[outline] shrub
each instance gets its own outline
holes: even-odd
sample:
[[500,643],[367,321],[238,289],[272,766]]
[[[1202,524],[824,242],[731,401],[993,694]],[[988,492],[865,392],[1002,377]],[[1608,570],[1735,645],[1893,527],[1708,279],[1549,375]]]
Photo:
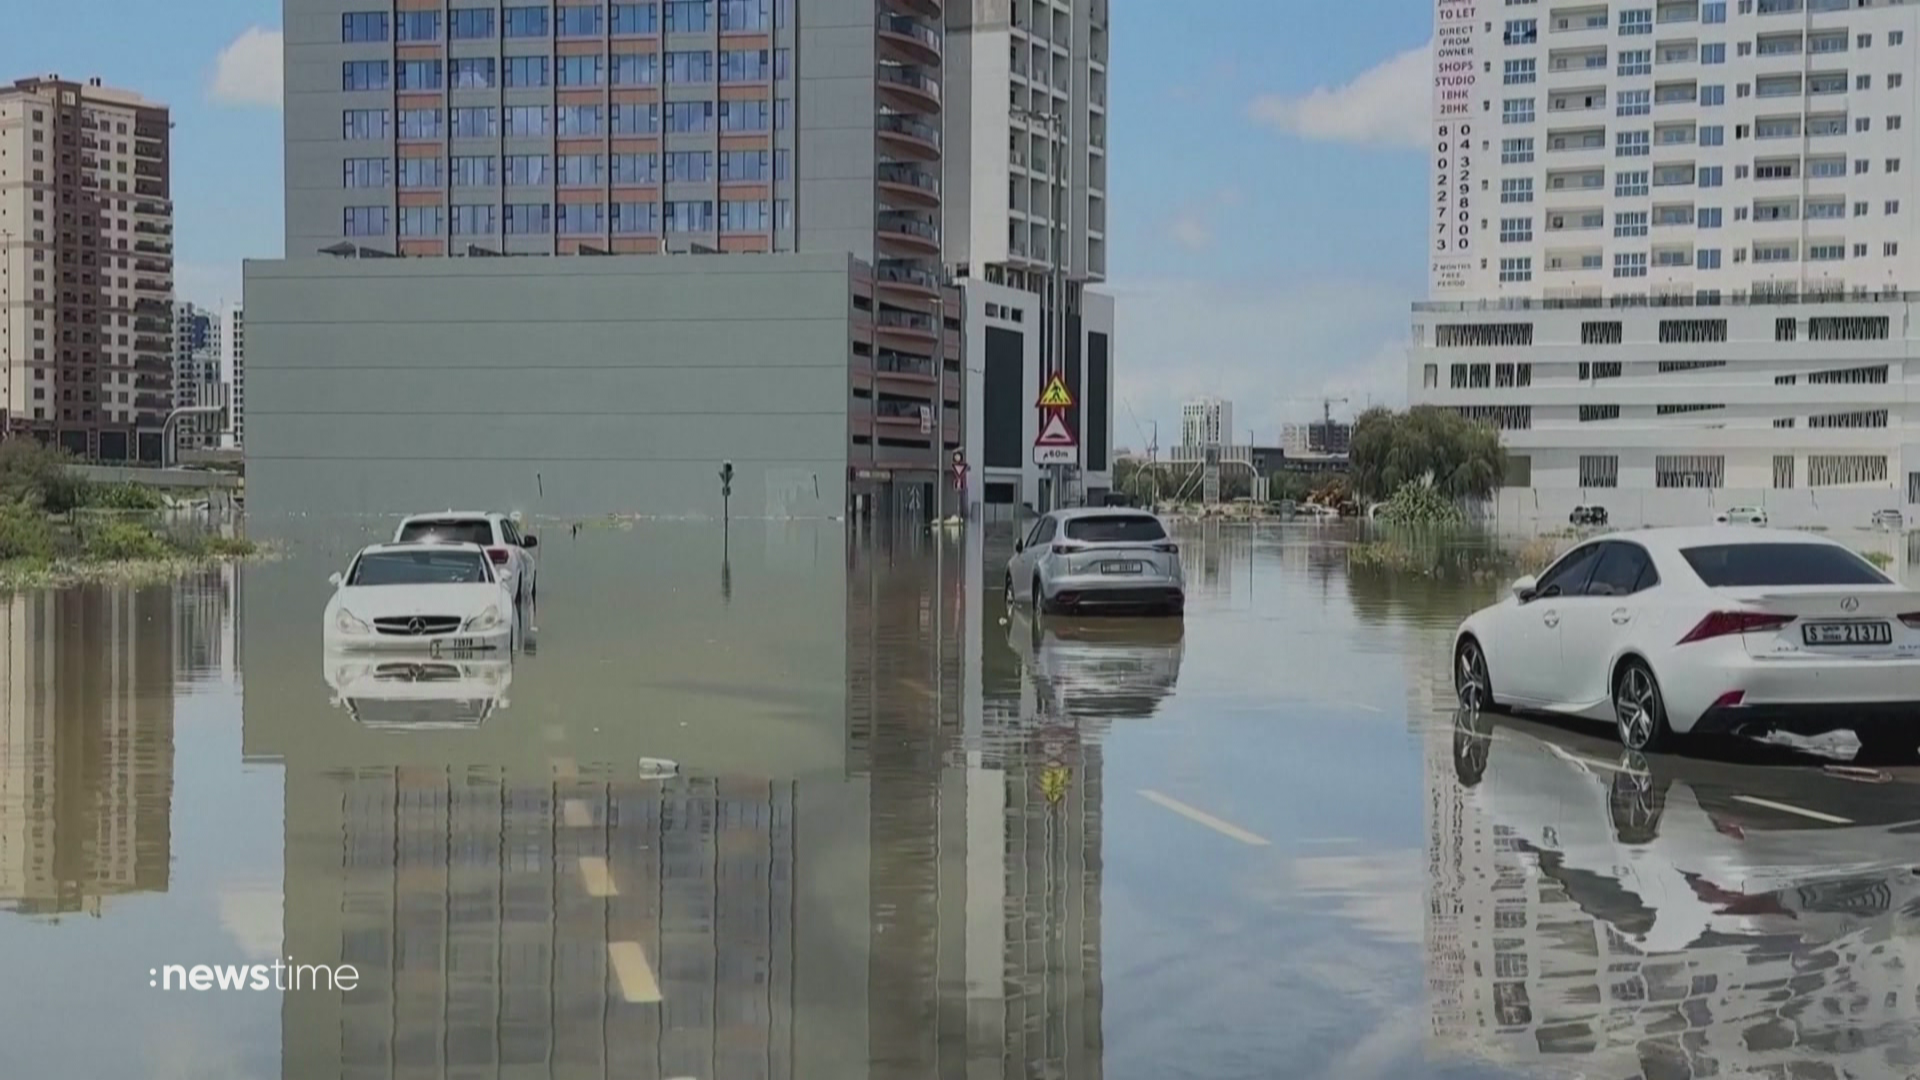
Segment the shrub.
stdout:
[[256,553],[257,545],[246,538],[217,535],[197,535],[184,540],[180,546],[186,554],[220,558],[249,556]]
[[0,504],[0,560],[44,560],[52,558],[55,551],[55,539],[52,527],[46,516],[35,507],[18,503]]
[[62,450],[41,444],[33,438],[17,437],[0,441],[0,501],[25,504],[52,513],[64,513],[83,503],[89,485],[71,471],[71,458]]
[[85,484],[80,495],[82,506],[89,508],[117,510],[157,510],[165,508],[165,501],[158,491],[142,485],[131,483],[109,483],[105,484]]
[[1464,515],[1456,503],[1428,484],[1415,482],[1401,485],[1378,511],[1379,520],[1398,525],[1446,525],[1457,524],[1464,520]]
[[88,558],[99,560],[155,560],[167,558],[175,553],[169,544],[144,525],[130,522],[112,522],[90,529],[85,536],[83,551]]

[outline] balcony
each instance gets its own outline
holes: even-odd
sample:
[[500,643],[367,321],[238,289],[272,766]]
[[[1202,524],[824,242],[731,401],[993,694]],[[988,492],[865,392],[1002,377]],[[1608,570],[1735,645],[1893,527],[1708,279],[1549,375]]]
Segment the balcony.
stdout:
[[167,293],[171,293],[173,285],[171,279],[165,279],[146,277],[136,277],[133,282],[133,286],[136,291]]
[[134,265],[136,270],[164,275],[170,274],[172,267],[171,262],[152,259],[140,258],[135,260]]
[[880,14],[878,22],[878,38],[880,46],[890,57],[903,63],[937,67],[941,60],[941,37],[932,29],[917,17],[894,14]]
[[940,131],[932,125],[911,117],[890,113],[882,113],[876,119],[876,131],[884,153],[889,156],[924,161],[939,160],[941,149]]
[[134,404],[136,408],[144,410],[167,410],[172,408],[171,396],[151,393],[136,393],[134,397]]
[[930,384],[934,379],[934,360],[929,357],[918,357],[882,349],[873,359],[873,371],[878,375],[908,379],[916,382]]
[[133,328],[136,333],[145,334],[171,334],[173,326],[170,320],[140,317],[133,320]]
[[159,352],[171,352],[172,345],[169,340],[154,336],[137,334],[133,340],[133,347],[136,351],[152,353]]
[[891,204],[932,209],[940,204],[940,180],[931,170],[904,163],[884,163],[878,166],[876,177],[882,199]]
[[141,239],[135,241],[133,248],[136,252],[161,255],[171,255],[174,246],[168,241],[158,241]]
[[933,223],[919,219],[906,212],[886,211],[876,216],[877,238],[880,242],[927,255],[938,256],[940,248],[939,230]]
[[878,334],[926,343],[929,347],[936,337],[932,315],[924,313],[900,310],[884,309],[875,312],[874,319],[875,327]]
[[171,224],[156,223],[143,221],[136,223],[133,227],[133,232],[145,234],[164,236],[171,236],[174,230]]
[[162,146],[159,142],[150,142],[136,139],[134,143],[134,154],[136,158],[159,160],[164,158]]
[[1605,31],[1609,25],[1608,9],[1604,4],[1576,8],[1556,9],[1551,12],[1547,24],[1550,33],[1566,33],[1588,31]]
[[884,102],[902,112],[919,113],[938,113],[940,109],[940,86],[935,80],[916,68],[882,64],[877,68],[877,83]]
[[135,201],[132,205],[133,212],[137,214],[154,215],[171,215],[171,205],[169,201],[161,199],[142,199]]
[[938,295],[938,282],[934,273],[912,260],[883,258],[876,261],[873,274],[874,283],[878,288],[924,300],[935,299]]

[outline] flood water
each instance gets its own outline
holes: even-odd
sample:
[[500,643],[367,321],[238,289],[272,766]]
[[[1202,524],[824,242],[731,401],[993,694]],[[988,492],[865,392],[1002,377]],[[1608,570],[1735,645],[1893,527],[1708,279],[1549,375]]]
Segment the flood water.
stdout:
[[[1348,568],[1345,532],[1324,526],[1194,527],[1181,535],[1191,588],[1185,621],[1028,619],[999,600],[1010,535],[847,538],[841,525],[736,523],[726,544],[710,525],[540,523],[541,595],[512,658],[382,663],[324,652],[319,631],[329,574],[391,522],[288,521],[255,529],[284,539],[285,557],[151,588],[92,588],[0,599],[0,1078],[613,1077],[653,1080],[1388,1077],[1901,1077],[1920,1070],[1919,769],[1856,777],[1785,749],[1714,758],[1628,759],[1606,729],[1454,716],[1448,679],[1451,629],[1499,585]],[[194,990],[151,986],[163,966],[272,963],[352,965],[353,990]]]

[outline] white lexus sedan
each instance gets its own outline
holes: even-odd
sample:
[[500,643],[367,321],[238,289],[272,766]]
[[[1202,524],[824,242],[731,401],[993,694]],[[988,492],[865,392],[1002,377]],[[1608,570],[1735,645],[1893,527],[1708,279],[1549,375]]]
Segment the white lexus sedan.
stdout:
[[481,546],[468,543],[422,542],[369,546],[358,553],[345,573],[329,576],[337,590],[325,609],[323,632],[329,650],[407,650],[418,651],[511,650],[515,595],[503,582]]
[[1912,756],[1920,742],[1920,594],[1903,588],[1846,546],[1818,536],[1739,526],[1642,530],[1594,538],[1571,549],[1541,575],[1514,581],[1510,597],[1467,618],[1457,633],[1454,660],[1456,690],[1463,707],[1518,707],[1612,722],[1623,744],[1632,750],[1657,751],[1684,734],[1819,733],[1843,728],[1856,732],[1864,755]]

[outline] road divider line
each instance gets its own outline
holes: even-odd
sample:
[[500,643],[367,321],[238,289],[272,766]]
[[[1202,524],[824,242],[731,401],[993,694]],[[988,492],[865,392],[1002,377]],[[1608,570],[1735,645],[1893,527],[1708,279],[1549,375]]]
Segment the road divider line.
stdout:
[[591,809],[583,799],[566,799],[562,805],[562,816],[564,825],[573,828],[585,828],[593,826],[593,819]]
[[1142,789],[1138,792],[1142,797],[1186,818],[1238,841],[1253,846],[1269,846],[1269,841],[1257,835],[1191,806],[1156,791]]
[[625,1001],[631,1003],[657,1003],[663,1000],[654,972],[641,945],[634,941],[608,942],[609,961]]
[[1849,819],[1748,795],[1736,795],[1732,798],[1737,801],[1834,825],[1850,825],[1854,823]]
[[606,859],[598,856],[583,856],[578,859],[582,878],[589,896],[603,898],[619,895],[614,882]]

